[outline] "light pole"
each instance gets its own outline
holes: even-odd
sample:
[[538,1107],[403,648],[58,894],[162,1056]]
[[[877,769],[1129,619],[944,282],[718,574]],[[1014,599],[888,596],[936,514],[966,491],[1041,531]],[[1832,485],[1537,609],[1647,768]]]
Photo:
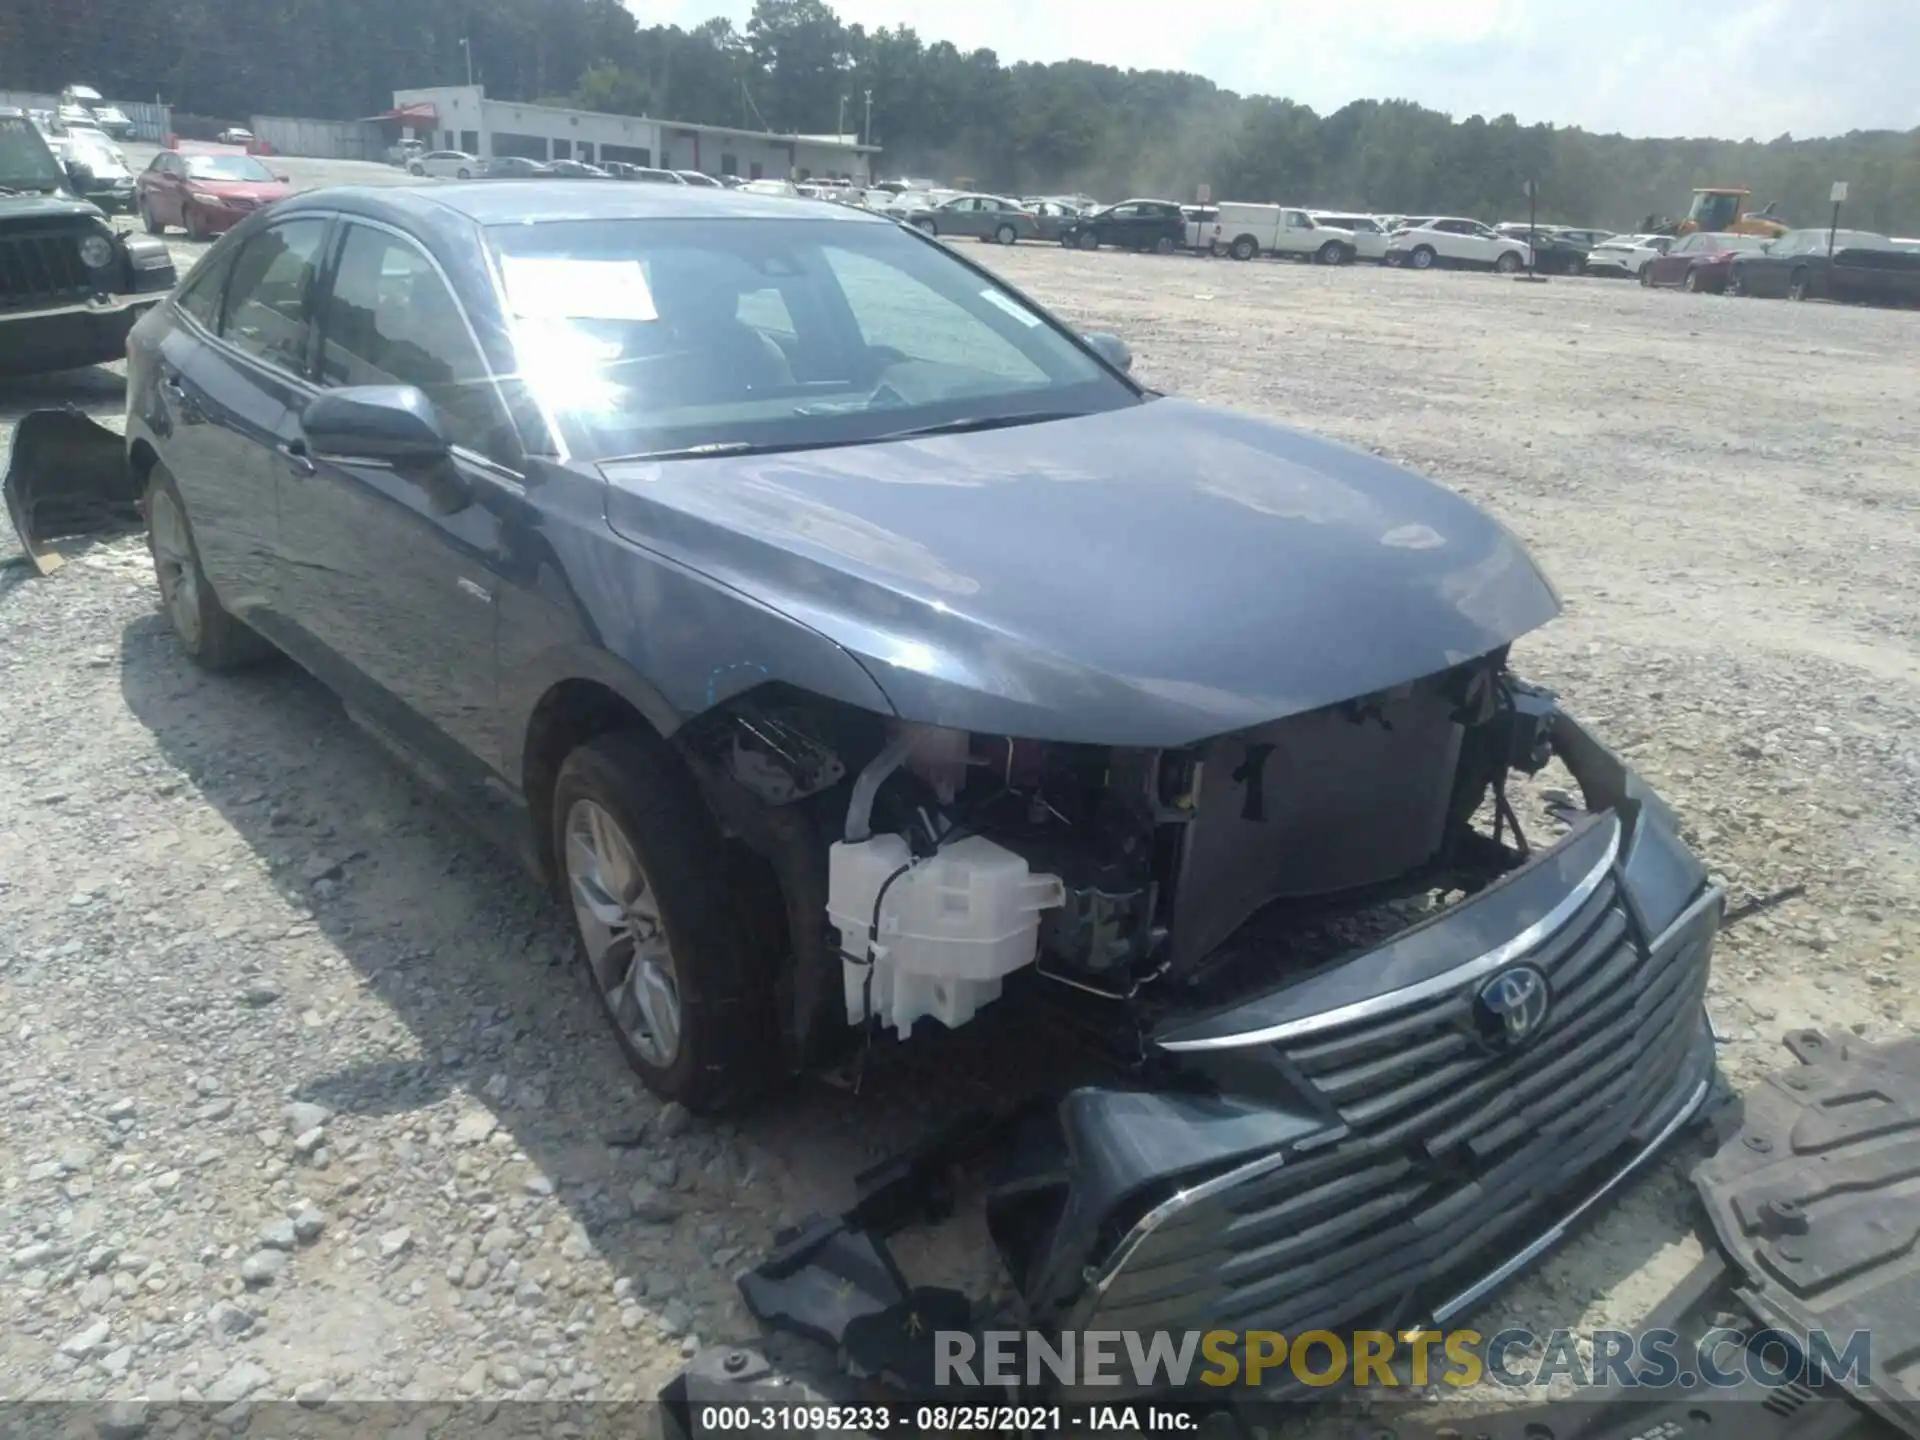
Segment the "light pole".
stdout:
[[835,135],[837,140],[845,135],[844,123],[847,98],[843,93],[839,98],[839,109]]
[[464,36],[459,40],[465,59],[467,85],[471,88],[474,82],[473,69],[473,63],[469,38]]
[[864,90],[864,120],[862,138],[862,145],[871,145],[871,115],[873,95],[873,91],[869,88]]

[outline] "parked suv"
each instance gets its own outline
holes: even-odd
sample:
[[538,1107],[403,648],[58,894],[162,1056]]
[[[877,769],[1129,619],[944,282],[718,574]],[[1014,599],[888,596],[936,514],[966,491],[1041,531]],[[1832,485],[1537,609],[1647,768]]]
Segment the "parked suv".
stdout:
[[1060,244],[1089,251],[1107,245],[1117,248],[1170,254],[1184,247],[1187,221],[1178,203],[1151,199],[1132,199],[1066,220],[1059,228]]
[[1525,241],[1506,237],[1481,222],[1465,218],[1441,217],[1399,229],[1390,238],[1386,261],[1421,270],[1442,266],[1487,269],[1510,274],[1526,267],[1533,252]]
[[175,282],[174,268],[165,244],[145,236],[116,234],[99,208],[82,197],[94,178],[83,161],[75,159],[62,166],[38,128],[18,109],[0,110],[0,374],[19,374],[57,370],[116,360],[124,354],[127,334],[140,313],[160,300]]

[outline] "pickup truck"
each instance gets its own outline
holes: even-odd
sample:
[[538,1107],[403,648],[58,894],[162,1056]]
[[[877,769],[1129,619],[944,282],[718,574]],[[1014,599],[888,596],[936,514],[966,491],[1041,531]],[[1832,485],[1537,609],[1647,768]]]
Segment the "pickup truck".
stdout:
[[1350,264],[1357,250],[1354,232],[1318,222],[1304,209],[1259,203],[1221,202],[1212,248],[1237,260],[1249,260],[1261,254],[1305,259],[1324,264]]
[[164,242],[148,236],[116,233],[99,208],[80,196],[93,179],[85,164],[75,160],[62,167],[40,132],[20,109],[0,109],[0,375],[42,373],[123,359],[127,334],[141,313],[164,298],[175,282],[175,268]]

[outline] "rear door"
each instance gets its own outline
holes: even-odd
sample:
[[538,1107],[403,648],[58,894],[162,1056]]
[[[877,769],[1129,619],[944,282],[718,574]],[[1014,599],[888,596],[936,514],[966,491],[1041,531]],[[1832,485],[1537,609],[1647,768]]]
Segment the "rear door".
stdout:
[[319,306],[319,387],[414,384],[427,394],[454,449],[450,472],[413,473],[354,457],[316,454],[300,437],[304,463],[284,488],[283,519],[290,589],[295,590],[302,625],[323,652],[322,663],[347,673],[373,717],[463,781],[497,758],[495,629],[504,555],[503,517],[517,511],[524,494],[518,438],[466,314],[439,266],[411,237],[371,221],[344,220]]

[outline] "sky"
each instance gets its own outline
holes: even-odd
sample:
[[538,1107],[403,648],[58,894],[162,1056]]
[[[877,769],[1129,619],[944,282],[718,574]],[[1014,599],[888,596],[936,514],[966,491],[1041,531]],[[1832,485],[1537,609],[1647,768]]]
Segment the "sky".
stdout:
[[[1920,0],[1222,0],[1182,5],[1131,0],[828,0],[843,21],[868,27],[910,25],[927,43],[945,38],[964,50],[991,48],[1004,63],[1078,58],[1126,68],[1188,69],[1234,91],[1285,96],[1326,114],[1357,98],[1405,98],[1457,116],[1514,114],[1522,123],[1548,122],[1628,135],[1771,139],[1786,132],[1798,138],[1867,129],[1920,127]],[[720,13],[744,28],[753,0],[627,0],[640,23],[692,25]]]

